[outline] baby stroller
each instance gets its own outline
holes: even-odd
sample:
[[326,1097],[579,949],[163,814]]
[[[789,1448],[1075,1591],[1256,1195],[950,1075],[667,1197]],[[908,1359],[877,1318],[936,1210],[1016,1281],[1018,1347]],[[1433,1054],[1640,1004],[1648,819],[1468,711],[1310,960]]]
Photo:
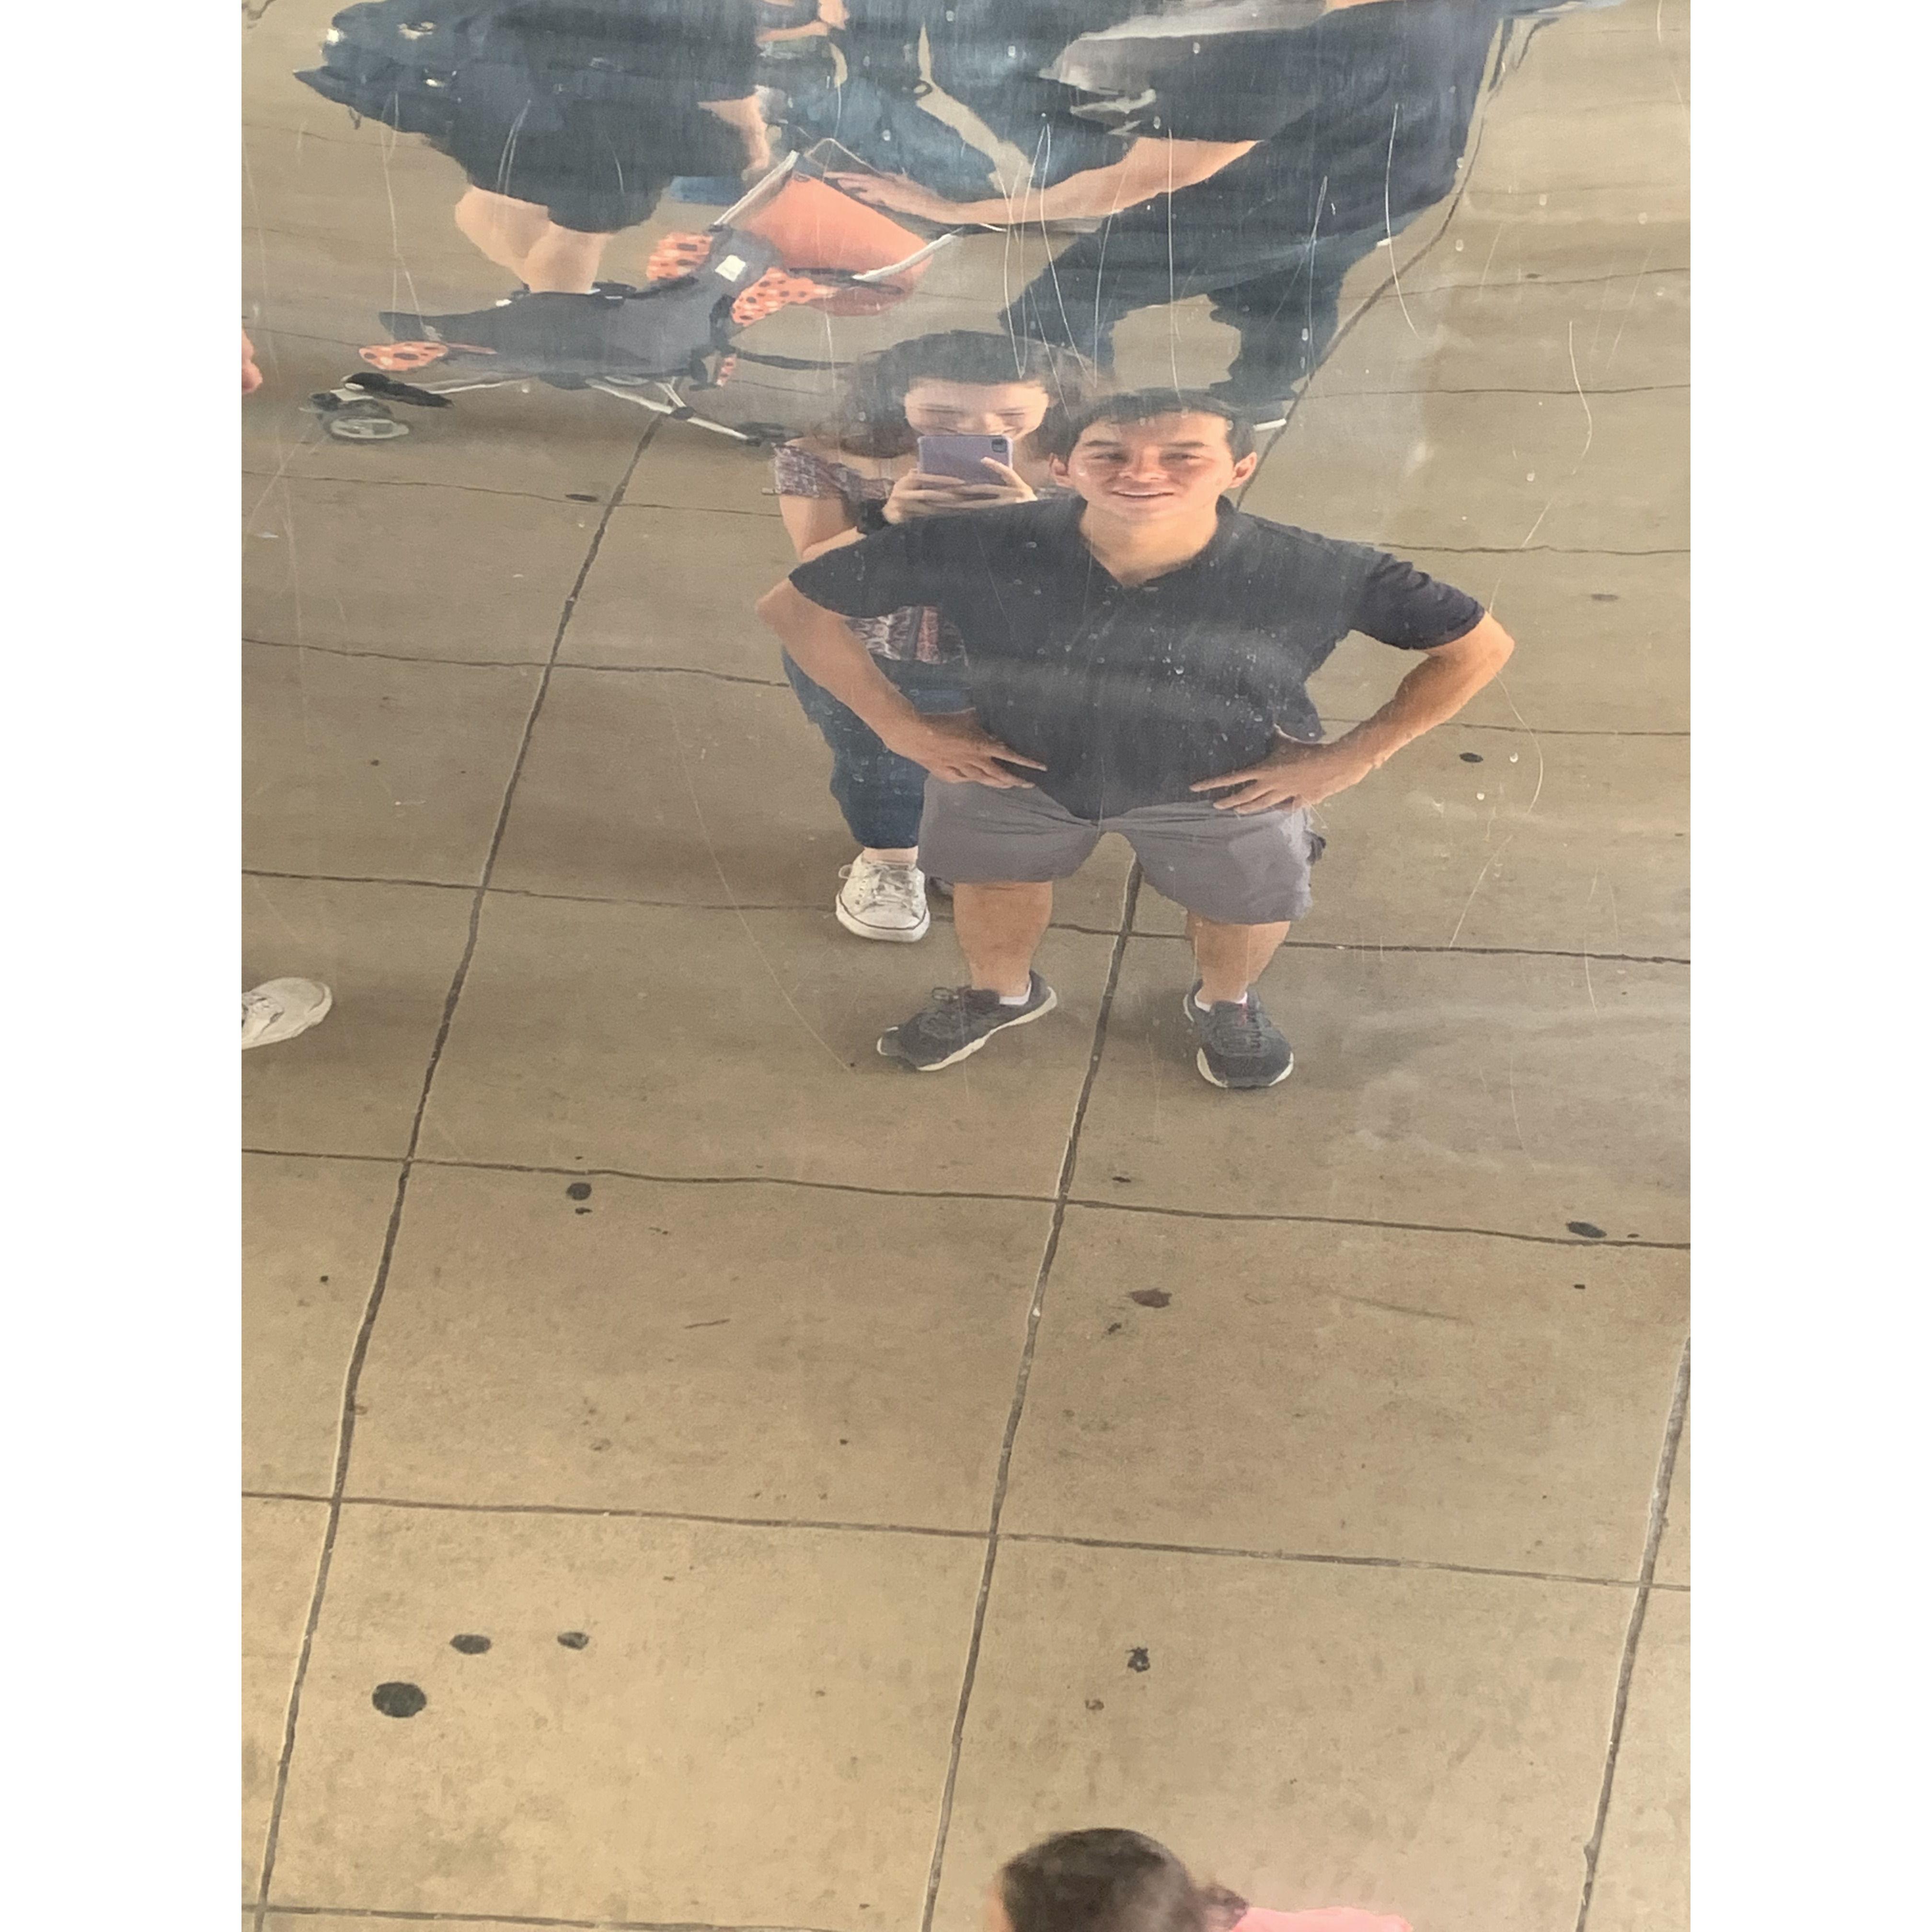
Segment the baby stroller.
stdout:
[[[590,388],[741,443],[760,446],[775,434],[714,421],[694,411],[684,390],[721,387],[741,359],[788,368],[821,368],[828,364],[734,350],[736,333],[782,308],[804,304],[832,314],[877,314],[902,300],[917,286],[932,256],[956,237],[947,232],[928,242],[826,182],[820,159],[793,154],[701,233],[667,235],[652,253],[644,286],[602,282],[590,294],[525,292],[478,311],[444,316],[387,311],[379,318],[394,340],[359,352],[370,368],[309,398],[331,437],[355,443],[391,440],[411,433],[389,406],[446,410],[458,394],[537,381],[559,388]],[[401,378],[440,364],[452,380],[423,383]]]

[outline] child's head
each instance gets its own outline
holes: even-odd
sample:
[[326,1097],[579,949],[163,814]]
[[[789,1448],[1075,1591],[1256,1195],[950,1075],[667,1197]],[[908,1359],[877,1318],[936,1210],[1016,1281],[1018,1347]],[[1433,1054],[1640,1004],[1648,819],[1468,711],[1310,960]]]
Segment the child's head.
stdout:
[[885,458],[910,452],[920,434],[1005,434],[1016,445],[1034,434],[1051,410],[1083,410],[1094,388],[1090,368],[1076,352],[1007,335],[962,329],[911,338],[859,360],[850,370],[837,440],[854,453]]
[[1160,1844],[1138,1832],[1118,1828],[1096,1828],[1061,1834],[1036,1844],[1007,1862],[995,1881],[989,1912],[990,1932],[1225,1932],[1246,1909],[1245,1902],[1217,1887],[1198,1887],[1180,1860]]

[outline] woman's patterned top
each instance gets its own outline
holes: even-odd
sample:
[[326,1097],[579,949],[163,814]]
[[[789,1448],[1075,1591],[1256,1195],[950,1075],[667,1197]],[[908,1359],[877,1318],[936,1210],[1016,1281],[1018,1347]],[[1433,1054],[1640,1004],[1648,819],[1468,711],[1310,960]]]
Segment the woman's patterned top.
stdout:
[[[787,443],[775,450],[773,468],[776,488],[780,496],[842,499],[855,517],[863,503],[883,502],[892,493],[893,478],[866,476],[846,464],[826,459],[796,443]],[[907,607],[881,617],[850,620],[851,628],[874,654],[890,659],[936,663],[956,661],[964,651],[956,633],[931,607]]]

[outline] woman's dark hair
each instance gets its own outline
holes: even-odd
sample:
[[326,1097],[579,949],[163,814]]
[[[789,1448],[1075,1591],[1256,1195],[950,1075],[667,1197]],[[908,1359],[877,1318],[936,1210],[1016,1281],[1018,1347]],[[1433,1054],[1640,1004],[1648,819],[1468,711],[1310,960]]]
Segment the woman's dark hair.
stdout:
[[897,457],[914,448],[916,439],[906,419],[904,405],[909,391],[924,380],[988,386],[1018,382],[1041,387],[1054,410],[1084,410],[1093,394],[1095,381],[1090,367],[1077,352],[1020,338],[983,332],[955,330],[910,338],[857,361],[850,368],[835,436],[839,447],[851,453],[876,458]]
[[1101,396],[1074,409],[1053,408],[1036,435],[1036,445],[1043,452],[1066,460],[1084,430],[1098,423],[1131,424],[1180,413],[1213,415],[1226,423],[1230,453],[1237,463],[1254,451],[1252,424],[1239,410],[1210,392],[1168,388],[1144,389]]
[[1095,1828],[1061,1834],[1036,1844],[1009,1862],[998,1874],[998,1896],[1012,1932],[1227,1932],[1247,1909],[1245,1900],[1218,1886],[1198,1887],[1176,1855],[1139,1832],[1117,1828]]

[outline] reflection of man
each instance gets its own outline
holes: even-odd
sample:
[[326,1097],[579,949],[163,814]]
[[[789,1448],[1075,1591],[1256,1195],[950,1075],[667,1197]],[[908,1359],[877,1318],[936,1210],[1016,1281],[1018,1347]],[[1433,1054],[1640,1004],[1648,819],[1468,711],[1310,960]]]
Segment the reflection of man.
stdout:
[[[806,673],[861,716],[890,748],[928,770],[920,862],[954,883],[956,932],[970,977],[880,1040],[880,1052],[923,1071],[954,1064],[1003,1028],[1039,1018],[1056,1003],[1030,960],[1051,917],[1053,881],[1071,875],[1108,830],[1127,836],[1150,884],[1185,907],[1199,977],[1185,1002],[1203,1077],[1225,1088],[1272,1086],[1292,1070],[1289,1044],[1262,1010],[1253,983],[1310,901],[1310,808],[1363,778],[1402,746],[1453,714],[1502,667],[1513,644],[1474,599],[1381,551],[1262,521],[1222,502],[1256,468],[1248,427],[1215,399],[1166,391],[1103,399],[1064,428],[1054,473],[1076,496],[901,526],[805,563],[758,607]],[[844,620],[918,603],[937,606],[962,634],[973,712],[922,717],[873,666]],[[1343,736],[1324,744],[1306,682],[1352,628],[1424,655],[1387,705]]]
[[1012,199],[950,205],[899,180],[843,183],[874,203],[938,220],[1004,224],[1095,216],[1112,218],[1069,246],[1015,302],[1005,318],[1016,332],[1078,347],[1105,365],[1118,321],[1140,308],[1209,293],[1215,316],[1239,332],[1240,346],[1217,393],[1265,417],[1318,362],[1336,329],[1340,286],[1349,267],[1452,189],[1498,20],[1528,7],[1516,0],[1331,0],[1312,23],[1282,30],[1210,34],[1189,44],[1187,56],[1152,68],[1141,96],[1115,104],[1112,119],[1126,143],[1114,163]]

